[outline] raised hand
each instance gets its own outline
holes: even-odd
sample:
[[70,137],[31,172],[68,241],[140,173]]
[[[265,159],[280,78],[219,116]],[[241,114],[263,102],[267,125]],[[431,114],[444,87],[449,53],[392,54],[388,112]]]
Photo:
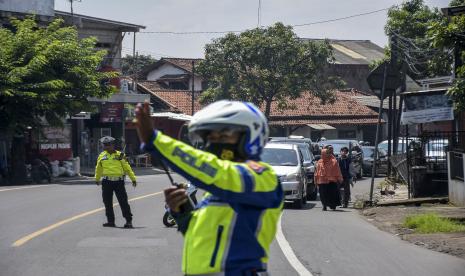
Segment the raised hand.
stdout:
[[142,104],[138,104],[135,111],[136,115],[135,124],[136,122],[137,132],[140,140],[145,143],[148,143],[153,133],[153,122],[151,117],[150,116],[150,110],[149,101],[148,103],[147,101]]

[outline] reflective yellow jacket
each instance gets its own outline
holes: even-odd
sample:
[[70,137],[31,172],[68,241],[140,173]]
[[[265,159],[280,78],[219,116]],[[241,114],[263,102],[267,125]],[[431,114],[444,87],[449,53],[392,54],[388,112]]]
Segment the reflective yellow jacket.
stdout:
[[257,161],[250,161],[243,163],[222,160],[210,153],[199,150],[163,134],[155,130],[152,142],[142,147],[154,155],[152,158],[161,158],[174,170],[190,181],[196,186],[207,191],[203,199],[198,205],[195,211],[189,213],[185,224],[187,229],[181,230],[185,236],[182,268],[184,275],[192,275],[224,272],[227,275],[240,275],[245,271],[253,269],[266,269],[270,245],[275,236],[277,223],[281,214],[283,205],[283,191],[276,175],[270,165]]
[[121,177],[124,175],[128,175],[133,182],[136,181],[136,177],[134,173],[126,159],[125,155],[119,151],[115,151],[115,152],[111,154],[104,150],[98,157],[96,166],[95,171],[95,180],[99,182],[102,176],[117,177]]

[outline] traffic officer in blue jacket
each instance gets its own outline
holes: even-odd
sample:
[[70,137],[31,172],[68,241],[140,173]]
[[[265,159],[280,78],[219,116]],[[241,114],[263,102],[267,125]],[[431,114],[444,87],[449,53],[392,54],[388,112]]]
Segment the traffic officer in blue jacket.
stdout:
[[270,244],[275,236],[277,225],[283,206],[283,191],[276,175],[271,166],[260,161],[260,154],[267,141],[269,132],[266,118],[259,109],[250,103],[230,101],[218,101],[206,107],[194,115],[188,127],[191,142],[199,139],[206,145],[203,152],[153,129],[148,102],[137,108],[137,123],[139,135],[143,143],[142,147],[153,154],[153,158],[160,158],[175,171],[206,192],[202,200],[193,210],[187,205],[188,199],[185,189],[173,186],[164,191],[166,201],[185,239],[184,244],[182,270],[185,275],[266,275]]
[[113,192],[115,193],[121,208],[123,216],[126,220],[124,228],[133,228],[132,221],[132,214],[128,202],[128,198],[124,184],[124,178],[127,174],[132,181],[134,188],[137,184],[135,175],[126,159],[126,156],[122,152],[115,150],[114,144],[116,140],[112,137],[106,136],[99,139],[105,150],[98,156],[95,172],[96,185],[100,185],[100,180],[103,176],[102,187],[102,195],[106,213],[107,222],[102,225],[105,227],[115,227],[115,217],[113,209]]

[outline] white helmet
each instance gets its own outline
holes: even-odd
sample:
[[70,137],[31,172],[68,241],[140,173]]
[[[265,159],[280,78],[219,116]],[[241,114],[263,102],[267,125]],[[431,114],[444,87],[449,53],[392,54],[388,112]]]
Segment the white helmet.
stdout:
[[206,134],[212,130],[226,130],[242,132],[244,133],[240,139],[238,151],[242,158],[258,160],[263,148],[268,140],[269,130],[266,118],[263,114],[254,104],[247,102],[232,101],[226,100],[222,100],[213,103],[207,106],[193,115],[192,119],[188,126],[189,138],[192,142],[201,138],[205,143]]

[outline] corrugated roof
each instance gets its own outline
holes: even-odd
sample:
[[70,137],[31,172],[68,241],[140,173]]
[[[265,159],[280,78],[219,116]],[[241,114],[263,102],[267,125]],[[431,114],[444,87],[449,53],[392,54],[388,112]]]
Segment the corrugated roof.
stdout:
[[[351,98],[355,100],[359,103],[365,106],[376,108],[380,109],[379,108],[380,104],[380,99],[376,96],[352,96]],[[387,98],[383,100],[383,109],[388,109],[389,105],[389,99]],[[397,103],[396,104],[398,108],[400,104],[400,98],[398,95],[396,98],[397,99]]]
[[141,29],[145,29],[146,27],[142,25],[138,25],[130,23],[123,22],[106,19],[88,16],[86,15],[78,14],[74,13],[72,14],[68,12],[63,11],[55,10],[55,15],[64,17],[75,18],[72,20],[82,20],[98,24],[102,24],[105,25],[110,26],[117,29],[122,32],[137,32]]
[[[384,49],[369,40],[345,40],[329,39],[330,44],[333,46],[335,62],[339,64],[369,64],[384,57]],[[322,41],[322,39],[317,39],[305,38],[302,40],[318,41]]]

